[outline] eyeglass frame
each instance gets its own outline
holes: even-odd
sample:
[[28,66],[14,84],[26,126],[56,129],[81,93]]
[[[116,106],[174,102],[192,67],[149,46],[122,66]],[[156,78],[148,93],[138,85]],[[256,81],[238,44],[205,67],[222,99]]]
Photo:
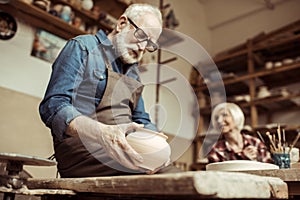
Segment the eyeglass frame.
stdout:
[[[158,48],[158,44],[155,43],[148,38],[150,37],[146,34],[144,30],[139,27],[129,18],[127,18],[130,24],[133,25],[136,30],[135,29],[134,35],[136,39],[140,42],[142,42],[147,41],[147,45],[146,45],[145,49],[150,52],[155,52]],[[137,37],[138,33],[138,31],[141,31],[142,34],[145,35],[145,39],[140,39],[142,38]],[[154,50],[150,50],[149,47],[150,46],[151,46],[155,49]]]

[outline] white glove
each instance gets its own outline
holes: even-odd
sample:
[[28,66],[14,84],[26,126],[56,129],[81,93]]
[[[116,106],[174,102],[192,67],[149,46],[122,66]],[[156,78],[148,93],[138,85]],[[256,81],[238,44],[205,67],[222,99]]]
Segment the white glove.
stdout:
[[105,150],[110,157],[124,166],[131,169],[136,170],[142,170],[136,166],[140,164],[144,161],[143,160],[142,156],[135,151],[129,144],[126,139],[125,134],[128,131],[143,127],[144,126],[136,123],[128,123],[130,124],[112,125],[105,125],[101,127],[101,134],[99,134],[98,140]]
[[66,132],[69,135],[79,135],[80,138],[92,144],[100,144],[105,150],[110,157],[124,166],[130,169],[136,170],[143,171],[140,167],[136,167],[143,162],[142,156],[135,151],[128,143],[125,137],[126,132],[143,127],[143,124],[132,123],[117,125],[107,125],[94,120],[85,116],[79,116],[72,120],[67,129]]
[[146,173],[149,175],[155,174],[156,173],[162,169],[170,165],[171,164],[171,160],[170,159],[161,166],[153,170],[146,170]]

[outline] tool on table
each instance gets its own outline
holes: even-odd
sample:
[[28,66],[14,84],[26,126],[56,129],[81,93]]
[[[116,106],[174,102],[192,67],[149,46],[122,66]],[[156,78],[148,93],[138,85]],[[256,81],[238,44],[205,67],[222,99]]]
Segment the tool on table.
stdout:
[[5,187],[3,188],[11,189],[12,192],[4,192],[4,196],[3,199],[6,200],[14,200],[15,196],[15,191],[22,188],[22,187],[26,186],[26,178],[20,177],[20,173],[23,169],[23,165],[44,166],[51,166],[56,165],[56,161],[51,160],[43,158],[33,156],[29,156],[13,153],[0,153],[0,163],[6,163],[6,170],[7,174],[1,175],[0,176],[0,187]]

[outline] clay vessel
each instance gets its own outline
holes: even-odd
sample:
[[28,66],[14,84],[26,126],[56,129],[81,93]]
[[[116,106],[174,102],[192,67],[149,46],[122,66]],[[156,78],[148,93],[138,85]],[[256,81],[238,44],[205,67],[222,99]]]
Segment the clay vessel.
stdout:
[[143,163],[138,166],[146,169],[153,170],[161,166],[165,163],[170,159],[171,151],[170,147],[166,140],[167,140],[168,137],[162,133],[155,132],[147,129],[141,128],[142,129],[137,129],[136,131],[129,134],[126,136],[128,142],[143,158]]

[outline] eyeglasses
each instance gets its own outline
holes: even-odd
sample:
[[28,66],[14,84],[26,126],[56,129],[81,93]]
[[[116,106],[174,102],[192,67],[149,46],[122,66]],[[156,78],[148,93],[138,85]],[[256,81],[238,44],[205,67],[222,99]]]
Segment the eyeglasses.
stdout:
[[145,48],[147,51],[152,52],[156,51],[158,49],[158,45],[150,40],[148,35],[140,28],[129,18],[128,19],[128,20],[135,28],[136,29],[134,33],[135,38],[140,42],[148,41],[147,42],[147,44]]

